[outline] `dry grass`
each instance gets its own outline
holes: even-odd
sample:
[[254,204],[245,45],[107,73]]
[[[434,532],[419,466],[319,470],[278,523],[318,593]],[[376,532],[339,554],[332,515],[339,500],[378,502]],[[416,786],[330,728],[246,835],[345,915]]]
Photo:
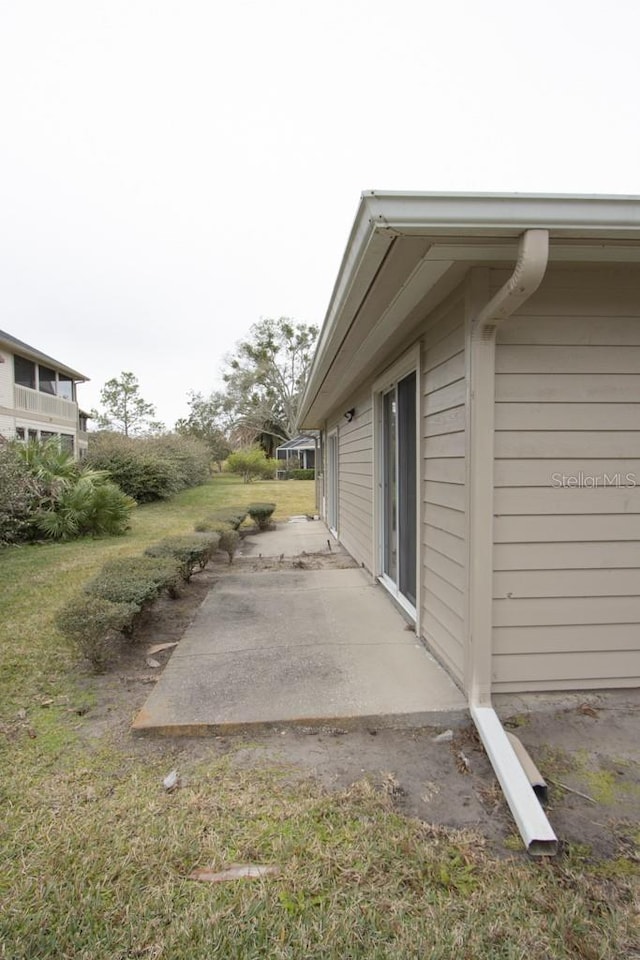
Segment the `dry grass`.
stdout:
[[[194,757],[188,746],[86,738],[74,658],[50,626],[55,609],[111,555],[140,552],[148,542],[190,529],[195,519],[217,505],[254,500],[258,489],[223,478],[164,505],[141,508],[128,538],[16,549],[0,555],[4,586],[0,674],[0,959],[9,960],[208,960],[212,958],[318,960],[413,960],[521,960],[619,960],[639,956],[637,844],[623,861],[595,864],[576,847],[555,863],[493,858],[476,835],[447,831],[401,816],[394,808],[393,782],[382,793],[363,782],[339,794],[327,794],[312,781],[299,781],[287,770],[257,767],[241,770],[214,739]],[[195,867],[223,868],[236,861],[280,865],[280,875],[211,885],[187,879]],[[260,483],[260,499],[276,499],[280,515],[311,512],[310,484],[288,483],[269,491]],[[176,766],[181,774],[181,788],[167,794],[162,778]]]

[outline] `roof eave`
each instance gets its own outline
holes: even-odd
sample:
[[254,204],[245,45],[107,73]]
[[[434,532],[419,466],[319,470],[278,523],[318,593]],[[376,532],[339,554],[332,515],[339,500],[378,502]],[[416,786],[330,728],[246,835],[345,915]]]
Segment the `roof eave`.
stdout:
[[58,371],[70,376],[76,382],[88,382],[90,378],[33,347],[3,331],[0,331],[0,346],[6,349],[12,353],[16,353],[29,359],[50,365]]
[[[606,246],[607,241],[640,241],[640,196],[528,194],[481,194],[403,193],[367,191],[362,196],[333,291],[314,357],[301,407],[300,427],[318,427],[321,412],[313,410],[317,395],[353,321],[395,238],[412,236],[469,238],[482,244],[485,238],[517,238],[525,229],[538,228],[548,229],[553,238],[575,240],[589,239]],[[481,251],[469,254],[468,264],[482,261]]]

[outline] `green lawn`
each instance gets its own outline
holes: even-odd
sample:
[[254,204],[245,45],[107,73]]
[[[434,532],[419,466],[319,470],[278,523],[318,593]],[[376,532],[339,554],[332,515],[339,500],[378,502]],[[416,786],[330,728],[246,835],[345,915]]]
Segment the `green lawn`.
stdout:
[[[174,960],[314,958],[521,960],[630,958],[639,950],[634,899],[638,889],[637,862],[629,859],[593,864],[577,849],[552,864],[493,858],[475,836],[451,833],[399,815],[388,799],[364,783],[330,796],[312,782],[300,783],[280,769],[241,769],[213,740],[195,752],[170,742],[123,741],[110,734],[90,738],[83,734],[93,698],[74,655],[52,628],[53,613],[110,556],[136,553],[162,536],[190,531],[195,521],[216,505],[275,499],[278,517],[314,511],[312,482],[262,483],[246,486],[230,477],[216,477],[209,485],[182,493],[171,502],[137,509],[130,534],[123,538],[14,548],[0,553],[2,600],[0,632],[0,960]],[[212,885],[187,879],[194,868],[209,866],[219,869],[235,861],[278,864],[280,876]],[[185,782],[180,790],[166,794],[161,779],[177,764]]]

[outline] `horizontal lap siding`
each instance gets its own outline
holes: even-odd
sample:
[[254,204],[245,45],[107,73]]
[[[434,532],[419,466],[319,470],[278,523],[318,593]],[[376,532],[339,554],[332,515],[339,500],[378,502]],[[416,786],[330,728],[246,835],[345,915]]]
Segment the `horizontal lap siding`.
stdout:
[[422,598],[421,625],[426,641],[457,680],[463,681],[463,648],[466,580],[465,537],[465,496],[466,402],[464,336],[464,302],[458,299],[447,307],[437,322],[431,322],[421,344],[422,400],[421,422],[423,467],[422,474]]
[[339,477],[338,529],[340,541],[353,557],[369,571],[373,570],[373,549],[372,544],[373,522],[373,428],[371,390],[363,390],[347,404],[355,408],[355,416],[350,423],[342,419],[338,426]]
[[503,325],[496,349],[494,581],[494,684],[497,691],[572,689],[638,685],[640,681],[640,271],[634,266],[627,269],[554,270],[520,314]]

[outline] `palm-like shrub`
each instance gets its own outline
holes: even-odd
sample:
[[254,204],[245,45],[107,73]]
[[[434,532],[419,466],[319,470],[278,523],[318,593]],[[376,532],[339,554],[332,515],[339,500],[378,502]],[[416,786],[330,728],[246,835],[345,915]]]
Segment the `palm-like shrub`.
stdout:
[[36,524],[41,533],[53,539],[67,540],[83,535],[104,536],[123,534],[128,527],[131,511],[136,505],[135,501],[126,495],[114,484],[105,480],[105,473],[87,472],[79,477],[71,484],[65,484],[51,508],[39,511],[36,517]]
[[53,539],[67,540],[84,535],[104,536],[122,534],[127,529],[131,511],[136,503],[109,480],[109,473],[103,470],[92,469],[85,464],[78,464],[68,452],[61,450],[57,441],[53,439],[43,443],[31,443],[14,447],[21,470],[29,476],[31,484],[38,493],[37,499],[31,502],[31,531]]

